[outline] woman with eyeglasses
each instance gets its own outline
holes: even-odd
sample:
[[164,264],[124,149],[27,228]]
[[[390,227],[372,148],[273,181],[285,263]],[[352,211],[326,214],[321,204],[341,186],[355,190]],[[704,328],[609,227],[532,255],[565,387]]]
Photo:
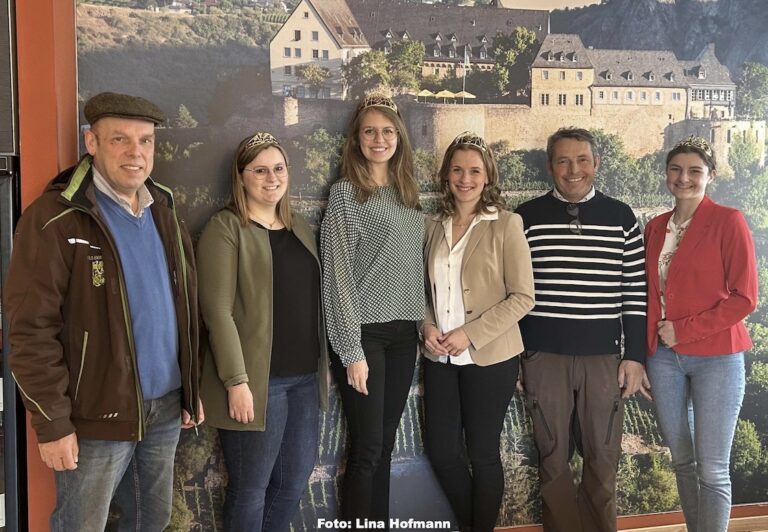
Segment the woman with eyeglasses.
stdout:
[[389,526],[389,499],[390,465],[397,429],[411,388],[417,348],[417,323],[424,317],[424,296],[422,246],[424,221],[419,208],[411,145],[397,105],[388,96],[373,94],[360,101],[349,126],[342,154],[342,178],[331,187],[328,206],[321,228],[324,297],[327,313],[332,367],[340,393],[350,437],[341,496],[341,517],[355,524],[365,518]]
[[504,490],[504,478],[499,449],[504,418],[515,387],[519,366],[518,354],[524,350],[518,322],[534,305],[533,277],[530,253],[520,216],[506,211],[500,195],[498,169],[492,152],[482,138],[467,131],[455,138],[445,153],[438,176],[441,193],[441,207],[438,214],[427,222],[425,248],[428,295],[427,316],[422,325],[424,356],[425,447],[434,470],[462,529],[477,532],[491,532],[496,522]]
[[317,453],[319,407],[326,408],[328,359],[320,292],[321,272],[314,233],[304,219],[290,210],[288,162],[285,150],[270,133],[256,133],[239,143],[231,168],[232,202],[208,221],[197,247],[200,309],[208,334],[201,390],[209,423],[218,430],[229,479],[224,506],[224,529],[232,531],[287,531],[314,466]]
[[699,532],[727,531],[731,505],[730,452],[745,388],[744,352],[753,346],[743,321],[756,307],[758,281],[754,245],[749,227],[739,210],[714,203],[706,193],[716,174],[716,158],[710,145],[700,137],[689,137],[676,145],[666,157],[666,185],[675,200],[674,209],[651,220],[645,230],[648,307],[647,337],[648,347],[647,372],[652,387],[659,425],[665,441],[670,448],[681,504],[688,530]]

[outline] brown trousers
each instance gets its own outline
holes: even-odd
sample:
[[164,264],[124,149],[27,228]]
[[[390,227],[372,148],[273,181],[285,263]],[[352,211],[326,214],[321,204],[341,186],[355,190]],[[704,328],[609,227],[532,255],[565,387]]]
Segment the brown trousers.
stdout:
[[[574,356],[527,350],[522,356],[522,366],[527,406],[533,423],[535,440],[539,455],[543,527],[546,532],[615,532],[617,528],[616,519],[616,479],[621,450],[623,407],[617,380],[617,375],[620,358],[616,355]],[[569,463],[571,453],[569,449],[571,420],[575,405],[581,432],[581,447],[583,451],[583,472],[580,486],[575,486]]]

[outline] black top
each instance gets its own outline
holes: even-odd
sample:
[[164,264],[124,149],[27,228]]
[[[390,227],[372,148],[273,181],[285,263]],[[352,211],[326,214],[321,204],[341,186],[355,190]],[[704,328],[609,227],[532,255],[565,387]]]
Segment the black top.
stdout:
[[317,372],[320,353],[317,327],[320,301],[320,272],[316,260],[293,233],[286,229],[268,230],[272,255],[273,287],[273,326],[270,376],[287,377]]

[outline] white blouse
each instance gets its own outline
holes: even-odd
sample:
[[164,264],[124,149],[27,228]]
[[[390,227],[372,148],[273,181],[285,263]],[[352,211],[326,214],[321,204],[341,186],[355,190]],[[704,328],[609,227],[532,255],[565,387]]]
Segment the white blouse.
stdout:
[[662,314],[662,319],[666,317],[665,287],[671,262],[690,224],[691,218],[678,225],[674,223],[673,216],[670,216],[666,229],[666,233],[664,243],[660,255],[658,265],[659,271],[660,293],[660,298]]
[[[452,216],[443,220],[444,239],[440,242],[434,256],[429,259],[433,261],[434,275],[435,304],[434,313],[437,327],[443,334],[464,325],[465,310],[462,294],[461,272],[463,256],[473,228],[480,222],[498,219],[498,212],[494,210],[490,213],[477,213],[473,220],[460,240],[452,248]],[[473,364],[468,348],[460,354],[455,356],[438,356],[425,351],[425,355],[432,361],[457,365],[466,365]]]

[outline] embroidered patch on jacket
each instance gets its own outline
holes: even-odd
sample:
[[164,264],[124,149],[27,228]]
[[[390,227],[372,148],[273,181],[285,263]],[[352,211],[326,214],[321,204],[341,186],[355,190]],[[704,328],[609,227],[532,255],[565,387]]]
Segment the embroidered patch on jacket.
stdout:
[[99,259],[91,259],[92,279],[92,283],[94,287],[99,287],[103,286],[105,282],[104,271],[104,267],[103,260]]

